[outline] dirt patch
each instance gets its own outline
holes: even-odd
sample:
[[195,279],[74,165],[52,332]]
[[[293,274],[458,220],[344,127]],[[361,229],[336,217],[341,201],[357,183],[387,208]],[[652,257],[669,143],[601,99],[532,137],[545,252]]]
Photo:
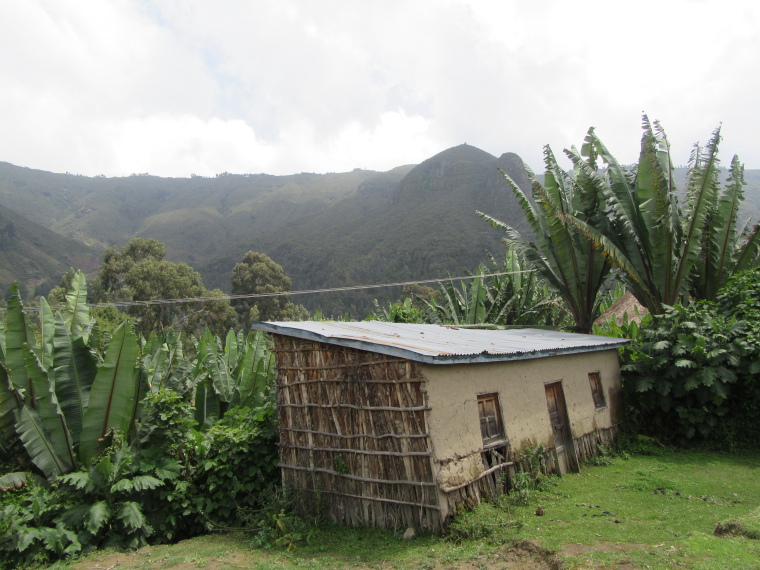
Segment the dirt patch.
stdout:
[[615,568],[621,569],[634,568],[638,568],[638,566],[634,565],[632,560],[626,558],[626,554],[638,550],[647,550],[652,548],[645,544],[617,543],[602,541],[591,545],[575,544],[566,545],[561,549],[561,554],[568,557],[583,556],[591,552],[613,552],[620,553],[621,557],[615,565]]
[[437,567],[442,569],[471,570],[480,570],[487,568],[517,570],[560,570],[563,566],[556,554],[543,548],[534,542],[523,541],[508,547],[504,547],[493,553],[480,559]]
[[560,559],[554,552],[547,550],[532,542],[528,541],[524,541],[518,543],[504,551],[502,560],[507,562],[507,567],[511,569],[528,570],[560,570],[562,566]]

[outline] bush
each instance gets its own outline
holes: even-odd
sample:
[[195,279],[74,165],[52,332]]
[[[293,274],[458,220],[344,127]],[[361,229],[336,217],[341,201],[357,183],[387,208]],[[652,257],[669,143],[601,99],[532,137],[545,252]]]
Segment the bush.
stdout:
[[698,302],[685,307],[677,305],[642,325],[638,337],[624,352],[624,363],[622,367],[624,393],[628,407],[637,418],[639,426],[652,436],[681,444],[700,441],[726,447],[757,446],[760,439],[760,385],[757,379],[760,361],[760,268],[735,276],[719,295],[716,302]]
[[256,410],[245,408],[233,408],[204,434],[198,434],[197,447],[197,457],[198,465],[193,478],[196,496],[196,509],[206,520],[206,526],[210,531],[220,527],[240,527],[251,521],[253,514],[267,501],[267,491],[279,483],[276,413],[275,405],[271,401]]

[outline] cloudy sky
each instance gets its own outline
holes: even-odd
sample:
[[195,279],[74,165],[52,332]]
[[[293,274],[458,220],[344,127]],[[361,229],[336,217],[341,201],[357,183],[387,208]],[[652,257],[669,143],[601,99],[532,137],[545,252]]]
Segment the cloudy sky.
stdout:
[[722,123],[721,157],[725,165],[736,152],[749,168],[760,168],[760,102],[760,11],[757,0],[639,0],[635,2],[544,0],[3,0],[0,4],[0,161],[57,172],[115,176],[146,172],[162,176],[212,175],[219,172],[288,174],[296,172],[343,172],[357,167],[378,170],[421,161],[463,141],[491,153],[516,152],[534,169],[541,169],[542,146],[549,143],[558,155],[564,147],[580,143],[591,125],[621,161],[632,162],[637,155],[642,111],[661,121],[671,140],[677,164],[686,163],[693,142],[705,142],[714,128]]

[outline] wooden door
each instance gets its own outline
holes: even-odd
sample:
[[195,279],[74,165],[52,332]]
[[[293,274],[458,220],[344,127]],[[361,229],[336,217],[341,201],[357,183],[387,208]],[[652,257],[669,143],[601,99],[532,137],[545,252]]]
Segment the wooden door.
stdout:
[[554,382],[556,383],[546,384],[545,388],[550,421],[554,438],[555,446],[555,451],[557,458],[559,470],[563,474],[568,471],[578,471],[577,464],[563,390],[561,382]]

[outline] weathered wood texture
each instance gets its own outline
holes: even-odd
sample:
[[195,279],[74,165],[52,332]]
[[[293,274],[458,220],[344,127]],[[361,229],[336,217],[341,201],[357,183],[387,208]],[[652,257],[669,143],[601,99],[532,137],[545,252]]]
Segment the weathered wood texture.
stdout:
[[443,524],[437,487],[433,474],[431,448],[426,417],[427,408],[422,379],[414,362],[349,348],[275,335],[275,352],[277,363],[277,385],[280,438],[280,463],[284,484],[292,489],[318,495],[329,517],[344,524],[396,528],[412,527],[429,532],[441,532]]
[[599,446],[603,445],[609,449],[614,444],[617,438],[618,430],[617,424],[607,428],[598,428],[593,431],[575,438],[574,442],[577,458],[581,463],[591,458],[599,455]]

